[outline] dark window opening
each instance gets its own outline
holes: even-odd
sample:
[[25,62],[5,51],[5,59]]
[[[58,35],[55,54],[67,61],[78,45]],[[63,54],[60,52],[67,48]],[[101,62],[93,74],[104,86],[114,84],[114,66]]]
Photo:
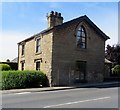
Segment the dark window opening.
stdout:
[[82,26],[77,30],[76,37],[77,43],[77,47],[82,48],[86,48],[86,34],[85,30],[83,26]]
[[36,70],[38,70],[39,72],[40,68],[40,61],[37,61],[36,64]]
[[24,70],[24,63],[22,61],[21,66],[21,70]]
[[25,45],[22,45],[22,55],[24,55]]
[[40,38],[38,39],[36,39],[36,53],[39,53],[40,51]]
[[76,61],[76,73],[78,74],[78,78],[76,78],[80,80],[78,81],[82,81],[85,82],[86,72],[86,61]]

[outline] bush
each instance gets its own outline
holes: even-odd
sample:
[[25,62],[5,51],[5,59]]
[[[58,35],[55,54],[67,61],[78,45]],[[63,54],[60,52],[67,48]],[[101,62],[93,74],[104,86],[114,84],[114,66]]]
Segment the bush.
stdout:
[[120,65],[116,65],[113,69],[112,67],[112,74],[120,75]]
[[48,86],[48,81],[46,76],[43,72],[39,71],[2,71],[2,85],[0,89],[6,90],[7,89],[16,89],[25,88],[29,88],[40,87],[40,85],[44,86]]
[[18,70],[18,63],[14,62],[0,62],[0,64],[8,64],[11,68],[11,70]]
[[0,64],[0,70],[5,71],[11,70],[11,67],[7,64]]

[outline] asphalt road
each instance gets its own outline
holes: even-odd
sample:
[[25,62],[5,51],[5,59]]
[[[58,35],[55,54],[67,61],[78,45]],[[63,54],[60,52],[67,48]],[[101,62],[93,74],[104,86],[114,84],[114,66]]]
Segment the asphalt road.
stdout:
[[64,90],[53,91],[39,92],[24,92],[20,93],[4,94],[2,96],[2,108],[118,108],[118,87],[115,87],[111,88],[80,88]]

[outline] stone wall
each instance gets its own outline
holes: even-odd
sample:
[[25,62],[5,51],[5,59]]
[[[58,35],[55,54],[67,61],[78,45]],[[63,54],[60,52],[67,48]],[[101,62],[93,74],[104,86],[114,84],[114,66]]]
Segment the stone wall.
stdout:
[[[21,70],[21,62],[24,61],[25,63],[25,68],[23,69],[28,70],[35,70],[36,68],[36,61],[39,60],[41,61],[40,67],[41,71],[42,71],[47,74],[47,75],[49,79],[50,82],[51,80],[51,71],[52,67],[51,69],[52,53],[52,39],[53,37],[52,32],[46,32],[48,33],[37,36],[34,36],[33,39],[30,40],[22,43],[19,46],[19,63],[18,61],[19,66],[19,70]],[[41,49],[40,53],[36,53],[36,38],[40,38],[39,37],[41,38]],[[22,44],[26,45],[25,46],[25,52],[24,56],[21,55],[22,49]]]
[[[19,48],[19,63],[18,61],[19,66],[19,70],[21,70],[21,62],[24,61],[25,63],[25,70],[35,70],[36,68],[36,61],[39,60],[41,61],[40,69],[48,75],[50,86],[53,86],[74,85],[75,80],[78,76],[77,72],[76,71],[76,61],[85,61],[87,62],[86,69],[86,80],[89,82],[102,81],[102,76],[104,73],[104,55],[105,41],[101,37],[87,22],[83,21],[84,22],[80,22],[72,23],[66,26],[60,26],[56,28],[53,30],[46,32],[46,33],[35,36],[31,39],[25,42],[20,43]],[[76,33],[77,27],[78,29],[80,25],[84,25],[87,35],[87,48],[85,49],[81,49],[76,47]],[[39,54],[35,52],[36,44],[36,38],[37,38],[40,37],[41,39],[41,51]],[[22,43],[25,44],[25,55],[21,57],[21,47]],[[95,81],[93,76],[97,76],[97,81],[96,79]]]
[[[70,85],[74,84],[74,80],[76,72],[75,64],[77,60],[81,61],[85,61],[87,62],[86,73],[93,73],[93,72],[97,74],[97,73],[102,74],[104,73],[104,55],[105,41],[100,37],[102,36],[98,35],[94,29],[84,21],[80,23],[77,23],[79,22],[69,25],[69,26],[64,28],[64,27],[57,28],[54,32],[53,45],[53,62],[52,66],[53,66],[52,76],[53,82],[52,80],[52,85]],[[76,29],[81,25],[82,25],[85,27],[87,35],[87,48],[85,49],[78,49],[76,46],[76,35],[75,37]],[[86,79],[89,81],[92,81],[88,79]]]
[[[21,45],[19,45],[19,60],[18,64],[19,66],[19,70],[21,70],[21,63],[24,62],[25,62],[24,67],[25,70],[35,70],[34,58],[35,56],[35,39],[34,38],[26,42],[21,43]],[[24,54],[22,57],[22,45],[26,46],[25,47]]]

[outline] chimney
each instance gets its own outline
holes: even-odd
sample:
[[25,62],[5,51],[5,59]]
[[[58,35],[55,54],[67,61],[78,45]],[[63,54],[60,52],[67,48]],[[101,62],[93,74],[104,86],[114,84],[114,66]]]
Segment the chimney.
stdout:
[[49,15],[47,16],[48,24],[48,28],[53,27],[57,25],[59,25],[63,23],[63,17],[60,15],[62,14],[57,12],[51,11]]

